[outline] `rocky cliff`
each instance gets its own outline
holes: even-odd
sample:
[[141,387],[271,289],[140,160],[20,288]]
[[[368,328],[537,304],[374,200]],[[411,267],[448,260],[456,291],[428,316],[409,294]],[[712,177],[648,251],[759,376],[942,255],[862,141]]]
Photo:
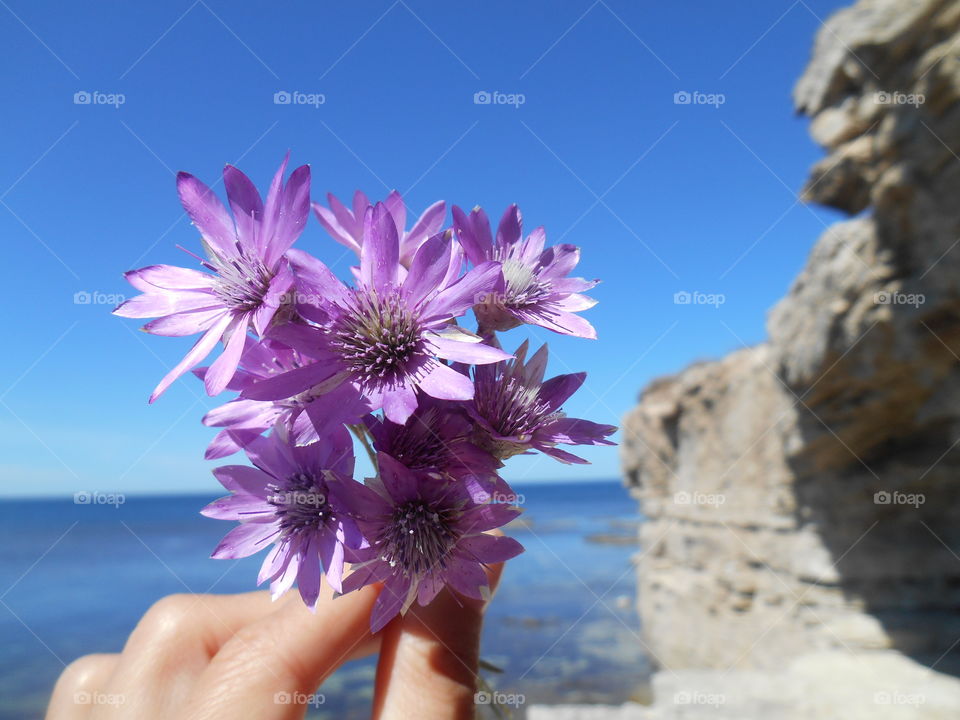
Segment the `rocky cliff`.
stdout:
[[627,479],[650,522],[643,524],[637,589],[645,643],[664,669],[780,670],[801,654],[898,650],[940,670],[952,668],[960,629],[960,156],[960,3],[946,0],[864,0],[832,17],[819,32],[811,62],[793,92],[798,111],[811,117],[811,134],[828,152],[812,171],[803,198],[846,211],[852,218],[829,228],[818,240],[804,269],[768,317],[769,341],[650,384],[623,423],[622,462]]

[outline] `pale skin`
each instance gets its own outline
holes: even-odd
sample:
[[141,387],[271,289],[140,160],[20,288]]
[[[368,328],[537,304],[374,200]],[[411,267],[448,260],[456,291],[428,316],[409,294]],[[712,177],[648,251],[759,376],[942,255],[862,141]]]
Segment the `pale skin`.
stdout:
[[[370,586],[334,600],[328,592],[319,600],[315,616],[306,609],[295,591],[274,603],[266,591],[233,595],[173,595],[160,600],[146,613],[132,633],[121,653],[87,655],[70,664],[57,681],[47,713],[47,720],[97,720],[109,718],[147,720],[237,720],[291,720],[303,718],[322,683],[345,661],[378,653],[372,716],[376,720],[405,720],[415,716],[435,720],[467,720],[474,717],[480,635],[485,605],[444,591],[426,608],[414,605],[405,616],[396,618],[376,636],[370,633],[368,618],[381,586]],[[491,589],[498,583],[503,565],[487,568]]]

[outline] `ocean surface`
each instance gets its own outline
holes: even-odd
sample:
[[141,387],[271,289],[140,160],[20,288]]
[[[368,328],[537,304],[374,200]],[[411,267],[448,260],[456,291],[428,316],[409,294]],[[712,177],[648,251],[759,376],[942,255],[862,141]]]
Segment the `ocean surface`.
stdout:
[[[208,555],[231,524],[204,518],[197,512],[210,499],[201,496],[125,497],[123,504],[75,504],[72,497],[0,502],[0,720],[42,717],[52,685],[66,663],[88,652],[119,652],[128,634],[152,603],[166,594],[185,592],[235,593],[254,589],[261,556],[238,561],[214,561]],[[517,486],[526,513],[507,532],[525,544],[526,553],[509,562],[485,624],[482,657],[504,671],[482,673],[498,692],[522,694],[526,703],[625,702],[644,688],[651,670],[640,643],[631,555],[636,554],[637,506],[617,481]],[[369,718],[374,659],[349,662],[323,686],[324,702],[310,718]],[[523,717],[523,705],[513,715]]]

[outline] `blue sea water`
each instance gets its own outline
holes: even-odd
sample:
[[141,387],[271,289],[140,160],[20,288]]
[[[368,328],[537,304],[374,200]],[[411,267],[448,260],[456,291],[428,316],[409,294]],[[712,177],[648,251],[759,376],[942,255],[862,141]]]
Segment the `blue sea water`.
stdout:
[[[208,554],[230,525],[202,517],[196,512],[210,499],[198,496],[126,497],[121,505],[75,504],[73,497],[0,502],[0,720],[42,717],[51,687],[65,664],[84,653],[120,651],[128,634],[151,604],[164,595],[182,592],[232,593],[253,590],[260,556],[238,561],[213,561]],[[617,481],[518,486],[526,513],[508,532],[524,544],[527,552],[508,563],[499,591],[487,615],[482,648],[483,658],[504,671],[484,674],[499,691],[524,694],[525,702],[624,702],[646,683],[650,670],[640,643],[631,557],[636,551],[637,506]],[[368,718],[375,661],[368,659],[347,664],[323,686],[325,702],[311,718]]]

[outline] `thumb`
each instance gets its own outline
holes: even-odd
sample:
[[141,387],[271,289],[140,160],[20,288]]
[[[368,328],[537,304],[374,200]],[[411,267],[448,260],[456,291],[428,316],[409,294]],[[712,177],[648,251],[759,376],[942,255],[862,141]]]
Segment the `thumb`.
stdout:
[[[391,622],[382,633],[380,659],[377,670],[373,712],[373,720],[387,720],[423,717],[433,720],[471,720],[475,714],[474,695],[476,691],[482,621],[486,603],[461,596],[446,588],[427,606],[412,605],[406,615]],[[491,593],[496,589],[504,564],[497,563],[486,568]]]

